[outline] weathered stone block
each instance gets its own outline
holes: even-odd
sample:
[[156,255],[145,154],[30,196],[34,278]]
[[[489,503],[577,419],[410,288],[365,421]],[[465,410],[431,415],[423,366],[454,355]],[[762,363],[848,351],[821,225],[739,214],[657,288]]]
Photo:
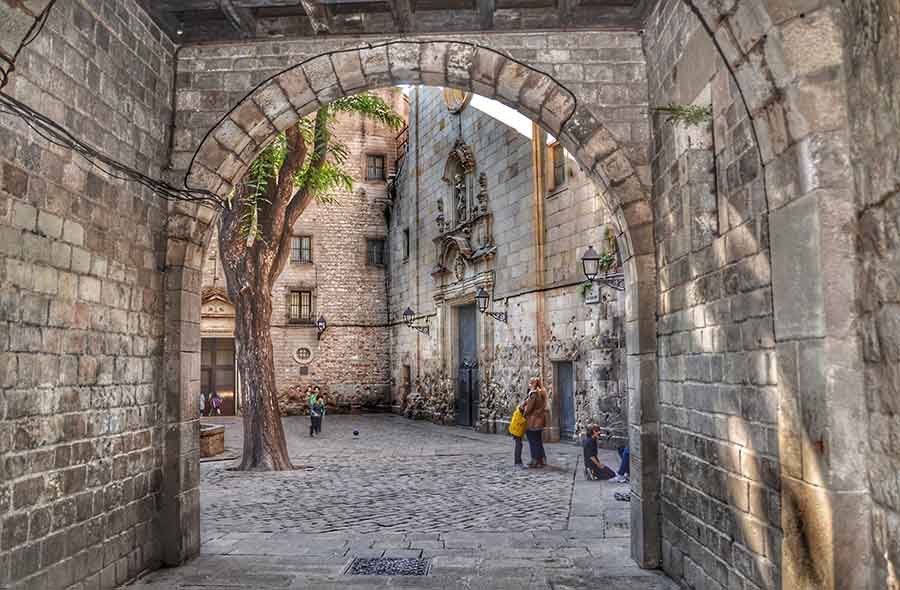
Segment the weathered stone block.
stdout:
[[772,251],[772,273],[773,295],[775,303],[776,333],[779,339],[820,337],[825,334],[824,311],[824,295],[818,271],[822,266],[819,227],[818,197],[814,192],[770,214],[770,224]]
[[351,94],[355,91],[364,88],[367,84],[360,59],[360,53],[356,50],[336,53],[331,56],[333,67],[338,79],[338,83],[346,94]]
[[315,110],[316,104],[316,96],[309,84],[303,67],[296,67],[278,76],[275,81],[282,89],[284,94],[294,107],[298,114],[304,115]]
[[359,51],[363,72],[370,87],[380,87],[386,85],[390,80],[390,70],[388,58],[388,50],[387,46],[382,46],[371,48],[361,48]]
[[421,82],[420,57],[420,45],[417,43],[401,42],[390,43],[387,47],[388,51],[388,59],[390,66],[390,75],[394,82],[400,84],[413,84]]
[[261,111],[269,120],[274,122],[285,112],[292,109],[292,104],[284,94],[280,86],[272,80],[253,93],[252,98],[253,102],[259,107]]

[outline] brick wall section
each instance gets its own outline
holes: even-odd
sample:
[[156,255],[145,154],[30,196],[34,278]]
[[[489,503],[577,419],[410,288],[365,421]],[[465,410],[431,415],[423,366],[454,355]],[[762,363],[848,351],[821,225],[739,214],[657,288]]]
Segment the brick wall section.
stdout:
[[757,147],[736,87],[705,30],[683,2],[672,0],[660,3],[649,19],[646,40],[651,107],[675,104],[713,104],[713,122],[692,128],[673,125],[661,114],[654,117],[653,192],[659,272],[659,387],[662,457],[663,568],[672,576],[695,588],[778,588],[781,551],[779,448],[777,424],[778,400],[770,277],[767,208]]
[[[272,332],[277,386],[282,396],[282,412],[289,413],[305,412],[306,402],[301,389],[308,384],[318,384],[326,394],[333,411],[346,411],[356,404],[372,405],[375,400],[386,400],[389,388],[389,354],[386,266],[376,267],[367,264],[366,238],[387,239],[384,211],[387,204],[386,180],[366,180],[366,155],[385,155],[387,177],[395,172],[398,131],[358,115],[341,114],[335,127],[335,138],[349,148],[349,157],[344,168],[354,179],[353,191],[333,193],[334,203],[311,203],[294,227],[294,235],[312,236],[312,264],[289,262],[274,286]],[[292,289],[312,290],[313,294],[313,320],[323,315],[329,325],[321,340],[317,340],[315,326],[311,324],[293,324],[288,321],[288,297]],[[225,277],[217,260],[218,246],[214,235],[207,253],[202,286],[225,288]],[[377,91],[403,117],[406,113],[406,99],[398,89]],[[302,375],[294,353],[301,346],[312,352],[307,375]]]
[[[451,189],[443,176],[448,157],[459,135],[471,148],[476,161],[475,176],[486,173],[489,208],[493,216],[493,240],[498,250],[489,268],[496,272],[493,311],[508,310],[509,322],[505,324],[479,315],[479,340],[482,387],[480,428],[502,430],[515,404],[526,395],[528,377],[542,374],[556,404],[553,361],[574,362],[577,429],[598,420],[619,441],[624,441],[626,400],[622,329],[623,299],[621,295],[608,306],[585,305],[579,286],[584,280],[579,254],[590,244],[603,248],[610,219],[597,188],[573,160],[567,159],[568,180],[564,187],[544,194],[544,265],[537,264],[535,180],[532,139],[471,105],[458,115],[448,112],[440,88],[416,87],[410,99],[410,149],[403,166],[392,211],[390,230],[392,261],[390,276],[391,318],[399,321],[406,306],[429,318],[431,333],[425,337],[402,325],[393,331],[391,360],[395,403],[402,406],[404,395],[403,366],[410,365],[413,387],[431,412],[454,392],[457,367],[453,365],[455,343],[449,335],[453,316],[436,306],[433,298],[439,285],[457,282],[452,273],[436,279],[429,274],[438,261],[436,251],[438,200],[443,200],[445,216],[452,213]],[[403,231],[409,229],[411,240],[409,260],[402,260]],[[545,289],[543,312],[539,312],[537,289]],[[539,330],[546,332],[545,345],[540,345]]]
[[[53,147],[31,133],[22,122],[2,115],[0,131],[0,586],[19,588],[99,587],[111,587],[160,562],[156,523],[161,482],[162,452],[161,352],[163,339],[161,251],[165,243],[166,203],[136,186],[111,179],[68,151]],[[156,178],[167,161],[174,48],[133,1],[58,2],[41,34],[21,55],[6,92],[64,125],[79,138]]]
[[[851,153],[858,193],[860,266],[858,274],[861,318],[860,324],[866,375],[865,384],[870,430],[868,445],[868,483],[872,496],[873,577],[870,582],[873,588],[889,587],[897,581],[897,566],[900,562],[900,448],[896,439],[900,428],[900,276],[900,197],[897,184],[898,147],[900,143],[900,107],[890,98],[900,92],[900,72],[894,55],[900,38],[895,24],[900,17],[898,5],[887,2],[867,2],[856,5],[842,15],[846,44],[853,58],[848,77],[852,139]],[[872,120],[886,123],[871,126]]]

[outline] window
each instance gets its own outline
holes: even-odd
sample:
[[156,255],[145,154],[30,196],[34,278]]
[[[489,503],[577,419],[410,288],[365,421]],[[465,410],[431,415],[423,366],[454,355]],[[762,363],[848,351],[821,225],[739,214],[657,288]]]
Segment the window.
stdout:
[[304,291],[296,290],[290,292],[289,299],[288,312],[289,320],[293,322],[307,322],[312,321],[312,295],[311,291]]
[[367,161],[366,180],[385,180],[385,155],[367,155]]
[[565,154],[561,144],[557,143],[550,145],[550,157],[552,168],[552,183],[551,190],[558,189],[565,185],[566,181]]
[[292,237],[291,246],[291,263],[312,263],[311,252],[311,236],[296,236]]
[[367,264],[371,266],[384,266],[385,264],[384,248],[385,242],[383,239],[367,239]]
[[403,233],[403,259],[408,260],[410,252],[410,229],[406,228]]

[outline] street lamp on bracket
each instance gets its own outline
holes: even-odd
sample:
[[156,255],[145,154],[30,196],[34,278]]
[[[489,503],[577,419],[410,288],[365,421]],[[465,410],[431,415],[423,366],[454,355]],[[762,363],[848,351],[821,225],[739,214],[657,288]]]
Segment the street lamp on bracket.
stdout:
[[[624,276],[623,272],[611,273],[608,270],[615,261],[615,254],[611,252],[606,252],[602,255],[597,253],[591,245],[582,257],[583,272],[587,280],[592,283],[596,282],[606,286],[617,291],[625,291],[625,285]],[[600,275],[601,266],[603,269],[603,275]]]
[[415,312],[408,306],[402,315],[407,326],[423,334],[428,335],[430,330],[429,326],[427,323],[423,325],[417,325],[413,324],[415,317]]
[[321,315],[316,322],[317,340],[320,340],[325,331],[327,327],[327,323],[323,315]]
[[477,302],[478,308],[481,313],[489,316],[498,321],[506,323],[508,320],[508,316],[507,312],[495,312],[487,310],[489,304],[490,296],[484,287],[479,287],[475,297]]

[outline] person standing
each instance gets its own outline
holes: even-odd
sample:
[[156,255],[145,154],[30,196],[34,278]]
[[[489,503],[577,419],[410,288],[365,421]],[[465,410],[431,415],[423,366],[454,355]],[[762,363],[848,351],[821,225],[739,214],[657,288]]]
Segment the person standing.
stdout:
[[201,392],[199,395],[199,414],[201,417],[204,416],[204,413],[206,405],[206,398],[205,394]]
[[514,468],[524,468],[522,457],[523,441],[522,439],[525,433],[526,425],[526,421],[523,410],[523,403],[517,403],[511,421],[509,429],[510,434],[514,439],[515,443],[514,452]]
[[526,432],[531,458],[528,468],[543,468],[546,464],[546,456],[542,440],[543,430],[546,425],[547,397],[539,377],[533,377],[529,382],[529,394],[524,406],[524,413],[527,421]]
[[628,446],[621,446],[618,448],[618,452],[620,459],[620,466],[617,472],[617,476],[612,481],[616,483],[628,483],[630,476],[630,451]]
[[210,415],[221,415],[221,410],[223,399],[217,391],[214,391],[211,397],[211,408]]

